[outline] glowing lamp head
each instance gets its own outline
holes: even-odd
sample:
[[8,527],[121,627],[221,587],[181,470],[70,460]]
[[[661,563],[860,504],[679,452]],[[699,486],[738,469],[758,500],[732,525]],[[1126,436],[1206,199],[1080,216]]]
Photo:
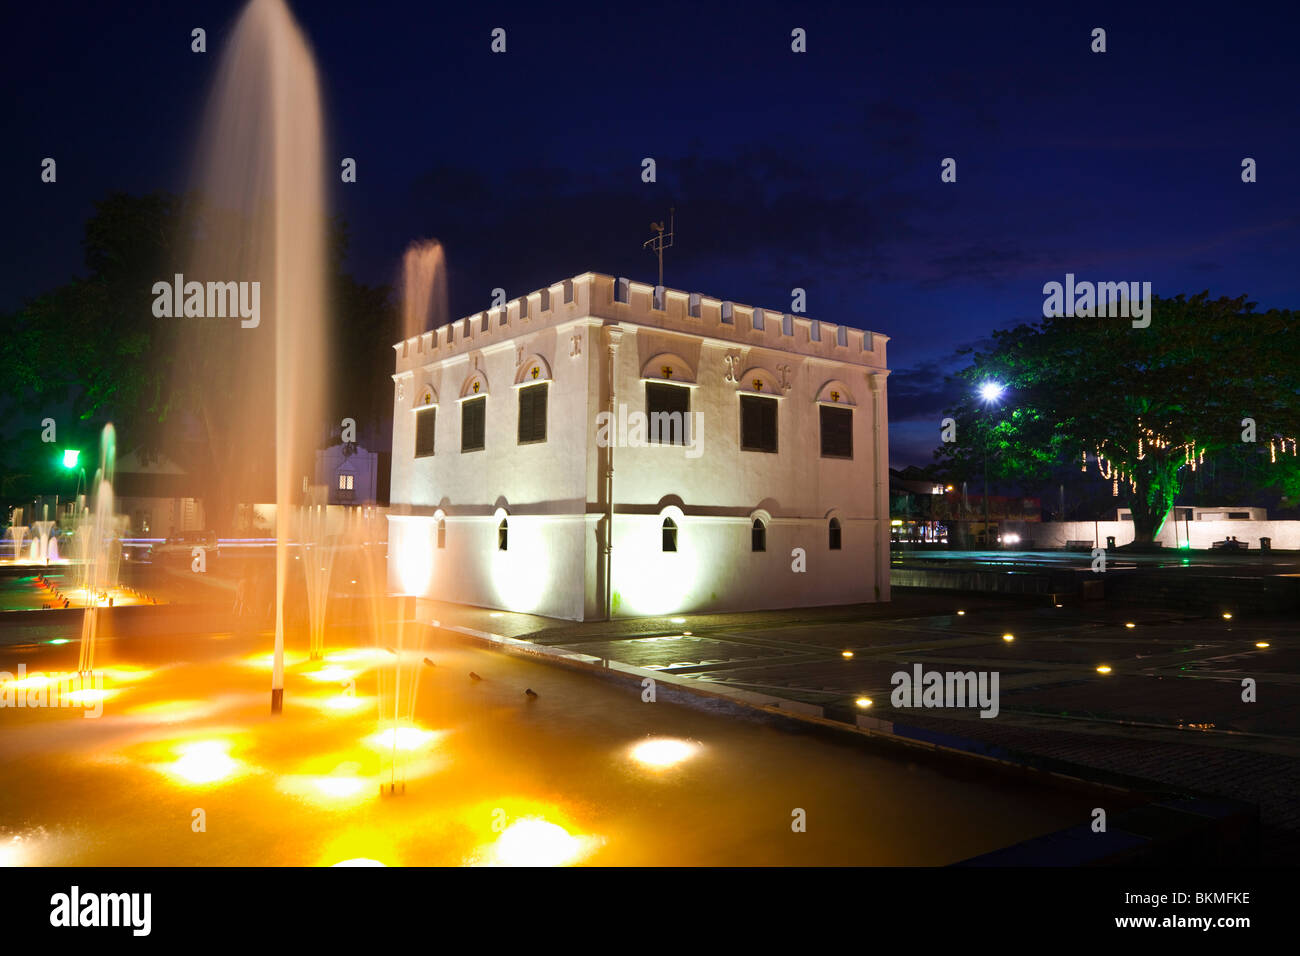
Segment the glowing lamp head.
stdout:
[[62,464],[65,469],[73,469],[77,467],[79,458],[79,450],[73,449],[65,449],[62,454]]
[[1013,633],[1004,633],[1002,636],[1002,640],[1009,643],[1015,640]]
[[1097,667],[1096,671],[1100,674],[1106,675],[1111,673],[1112,669],[1109,665],[1104,664]]
[[863,709],[871,707],[873,702],[870,698],[864,697],[858,697],[855,702],[858,707]]
[[980,386],[979,393],[981,400],[987,403],[992,403],[1000,399],[1003,395],[1005,391],[1005,387],[999,383],[993,382],[986,382]]

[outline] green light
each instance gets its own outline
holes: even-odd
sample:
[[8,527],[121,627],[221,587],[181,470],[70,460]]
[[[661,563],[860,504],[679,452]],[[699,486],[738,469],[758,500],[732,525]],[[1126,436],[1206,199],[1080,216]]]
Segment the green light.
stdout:
[[79,450],[73,449],[66,449],[63,451],[62,462],[64,468],[71,469],[77,467],[79,456]]
[[53,645],[59,645],[68,643],[68,639],[55,639],[45,642]]

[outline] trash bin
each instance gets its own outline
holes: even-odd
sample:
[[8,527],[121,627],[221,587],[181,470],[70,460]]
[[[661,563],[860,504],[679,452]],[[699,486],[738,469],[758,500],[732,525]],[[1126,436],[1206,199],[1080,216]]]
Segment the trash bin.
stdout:
[[1262,551],[1267,551],[1271,550],[1271,537],[1260,537],[1260,547]]
[[1108,550],[1114,550],[1116,547],[1115,540],[1115,536],[1107,536],[1106,540],[1107,544],[1106,546]]

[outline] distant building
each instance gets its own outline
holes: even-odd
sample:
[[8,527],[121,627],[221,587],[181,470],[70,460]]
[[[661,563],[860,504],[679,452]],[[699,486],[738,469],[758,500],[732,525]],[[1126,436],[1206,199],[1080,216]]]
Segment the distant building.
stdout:
[[389,542],[390,582],[398,590],[445,600],[575,619],[881,601],[890,598],[885,336],[689,293],[586,273],[397,344]]
[[164,454],[147,459],[131,451],[117,459],[113,482],[114,510],[127,519],[129,534],[142,537],[165,537],[186,531],[201,530],[207,527],[203,500],[195,494],[197,481]]
[[340,443],[316,451],[316,484],[325,488],[328,496],[327,503],[344,505],[361,504],[372,504],[380,501],[381,478],[388,479],[387,455],[370,451],[355,443]]

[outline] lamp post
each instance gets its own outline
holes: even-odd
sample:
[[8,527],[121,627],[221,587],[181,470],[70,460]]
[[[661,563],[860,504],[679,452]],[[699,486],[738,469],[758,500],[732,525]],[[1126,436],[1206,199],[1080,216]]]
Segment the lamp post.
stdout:
[[[984,531],[986,538],[986,545],[990,547],[992,542],[988,540],[989,534],[989,497],[987,457],[989,438],[986,434],[983,451],[984,491],[983,497],[984,513]],[[1001,398],[1005,391],[1005,386],[996,382],[990,381],[982,384],[979,389],[979,397],[986,407],[993,405]]]
[[77,472],[78,477],[74,492],[73,501],[74,507],[81,487],[85,482],[85,469],[79,462],[80,453],[78,449],[64,449],[62,453],[62,465],[66,470]]

